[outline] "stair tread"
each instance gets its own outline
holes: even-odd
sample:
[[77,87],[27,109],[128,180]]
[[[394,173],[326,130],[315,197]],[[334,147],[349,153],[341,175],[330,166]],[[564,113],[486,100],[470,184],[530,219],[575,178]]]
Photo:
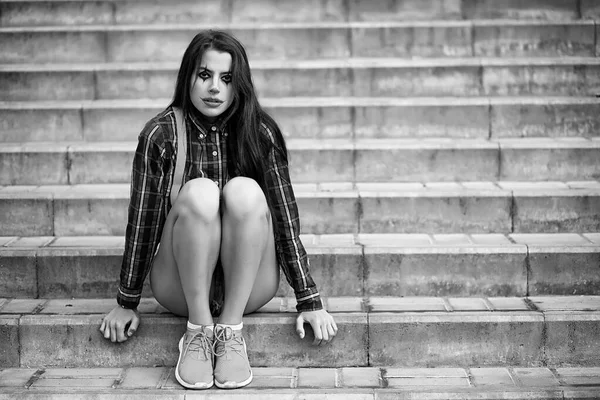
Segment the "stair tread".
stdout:
[[495,19],[469,19],[467,20],[377,21],[355,21],[345,22],[323,21],[287,22],[244,22],[211,24],[183,23],[121,24],[116,25],[112,24],[24,26],[0,27],[0,33],[65,32],[114,32],[175,31],[198,31],[203,29],[250,30],[259,30],[282,29],[288,30],[307,29],[345,29],[360,28],[364,29],[375,28],[400,28],[405,27],[409,28],[448,27],[468,27],[489,26],[498,27],[541,26],[545,27],[552,26],[595,26],[594,20],[555,20],[551,21],[535,20]]
[[[434,297],[418,296],[396,297],[392,296],[382,297],[375,296],[361,297],[322,297],[323,305],[332,313],[341,314],[366,313],[375,315],[379,313],[405,314],[415,318],[426,317],[434,312],[437,317],[451,321],[469,318],[475,320],[500,318],[500,320],[519,318],[527,318],[544,313],[560,313],[578,319],[600,320],[600,295],[582,295],[580,296],[540,296],[518,297]],[[81,316],[81,321],[87,321],[84,316],[108,313],[115,305],[115,298],[89,299],[18,299],[0,298],[0,318],[23,317],[31,321],[35,319],[43,320],[51,324],[63,324],[65,321],[48,319],[49,314],[76,318]],[[291,313],[296,313],[296,300],[292,297],[276,297],[255,313],[245,316],[246,320],[257,323],[261,320],[277,320]],[[142,314],[169,316],[178,319],[183,319],[168,312],[153,297],[144,297],[137,310]]]
[[[350,400],[373,400],[396,393],[403,396],[427,392],[428,399],[457,392],[470,399],[487,398],[492,395],[496,398],[529,399],[538,394],[550,395],[546,391],[551,391],[560,398],[564,395],[600,395],[600,367],[550,369],[545,367],[529,368],[463,368],[458,366],[453,368],[375,368],[371,367],[329,368],[281,368],[253,367],[254,381],[246,388],[235,390],[235,396],[246,399],[272,399],[300,395],[303,399],[342,398]],[[129,367],[125,368],[12,368],[0,370],[0,378],[4,383],[0,393],[20,395],[47,393],[71,393],[81,399],[92,398],[95,393],[130,399],[135,394],[135,398],[160,395],[175,399],[183,400],[186,391],[175,381],[173,367]],[[229,398],[234,393],[214,388],[201,392],[213,398]]]
[[[352,58],[303,60],[255,60],[250,63],[252,69],[312,69],[335,68],[420,68],[453,67],[535,66],[578,65],[600,65],[600,57],[561,57],[472,57],[440,58],[417,58],[413,59],[401,58]],[[110,62],[106,63],[84,63],[60,64],[56,63],[38,64],[0,64],[0,72],[30,72],[101,71],[131,71],[162,70],[175,71],[180,67],[178,62]]]
[[[379,248],[383,251],[392,252],[396,249],[410,248],[415,249],[419,248],[442,252],[456,248],[475,249],[501,252],[506,251],[510,248],[537,247],[551,247],[583,252],[587,248],[596,251],[600,250],[600,233],[556,233],[466,234],[461,233],[443,234],[424,234],[362,233],[360,234],[304,234],[300,235],[304,245],[314,252],[330,252],[346,248],[363,247],[371,249]],[[0,255],[6,254],[16,250],[34,250],[44,249],[44,254],[48,254],[53,249],[64,255],[66,251],[70,249],[75,253],[80,254],[85,251],[92,253],[98,249],[114,249],[118,252],[122,251],[124,244],[124,236],[30,236],[26,237],[12,236],[0,236]]]
[[[490,105],[519,105],[523,104],[540,105],[577,105],[600,104],[600,98],[579,96],[510,96],[432,97],[359,97],[355,96],[339,97],[308,97],[299,96],[295,97],[276,97],[261,98],[261,105],[265,107],[290,108],[303,107],[339,107],[343,106],[366,107],[376,107],[393,106],[397,107],[430,106]],[[164,99],[118,99],[96,100],[52,100],[30,101],[0,101],[0,111],[4,110],[69,109],[110,109],[165,108],[172,100],[164,97]]]
[[[319,149],[342,150],[354,149],[454,149],[458,148],[465,149],[495,149],[499,147],[516,148],[560,148],[600,148],[600,137],[561,137],[495,138],[490,139],[470,138],[430,138],[363,138],[355,139],[345,138],[303,139],[290,138],[286,139],[286,144],[289,150]],[[134,152],[137,145],[136,141],[114,141],[92,142],[77,141],[61,142],[27,142],[23,143],[13,142],[4,143],[0,149],[0,153],[19,153],[24,151],[35,152],[62,152],[66,151],[89,152]]]

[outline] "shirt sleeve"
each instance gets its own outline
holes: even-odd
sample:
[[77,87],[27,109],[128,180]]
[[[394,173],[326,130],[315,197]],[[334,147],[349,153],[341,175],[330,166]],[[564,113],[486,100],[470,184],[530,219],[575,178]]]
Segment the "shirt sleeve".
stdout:
[[[299,236],[300,232],[299,215],[295,197],[289,176],[288,164],[284,156],[273,145],[269,154],[269,166],[266,172],[266,187],[275,226],[275,239],[281,258],[280,262],[287,280],[293,289],[297,300],[297,308],[298,312],[318,310],[323,308],[320,296],[316,286],[309,272],[309,262],[307,254]],[[271,142],[276,143],[273,134],[267,127],[262,125]]]
[[157,124],[149,123],[139,136],[138,143],[133,162],[131,190],[128,211],[128,220],[125,238],[125,247],[120,276],[120,283],[117,298],[118,304],[126,308],[136,308],[140,302],[144,281],[149,270],[161,235],[165,220],[164,201],[162,194],[165,180],[163,170],[163,153],[155,138],[160,135],[161,127]]

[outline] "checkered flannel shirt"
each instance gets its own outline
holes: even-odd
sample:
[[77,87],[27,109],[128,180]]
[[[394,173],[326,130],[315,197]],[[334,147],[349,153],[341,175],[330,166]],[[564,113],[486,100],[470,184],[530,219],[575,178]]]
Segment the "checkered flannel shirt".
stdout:
[[[168,212],[171,207],[169,199],[174,176],[177,144],[175,135],[176,125],[174,114],[170,106],[147,123],[139,136],[133,163],[132,181],[125,246],[117,300],[120,305],[127,308],[136,308],[140,302],[143,284],[152,264]],[[304,247],[299,237],[300,229],[298,210],[289,175],[287,162],[277,150],[271,148],[266,176],[267,195],[270,201],[273,220],[277,227],[275,240],[278,262],[295,293],[298,312],[322,309],[321,300],[315,284],[309,273],[309,261]],[[184,175],[184,183],[193,178],[203,177],[212,180],[222,189],[228,180],[226,142],[228,134],[224,126],[205,124],[193,113],[185,120],[188,140],[188,152]],[[263,124],[261,132],[275,142],[273,133]]]

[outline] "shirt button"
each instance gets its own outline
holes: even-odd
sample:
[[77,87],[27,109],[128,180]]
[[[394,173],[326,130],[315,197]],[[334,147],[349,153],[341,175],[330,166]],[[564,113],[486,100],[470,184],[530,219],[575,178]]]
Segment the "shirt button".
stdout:
[[227,137],[228,135],[227,131],[226,133],[225,131],[224,136]]
[[217,130],[216,126],[212,126],[211,129],[213,132]]
[[213,156],[217,156],[218,152],[217,154],[217,151],[213,151],[212,154]]
[[199,134],[199,138],[202,139],[204,139],[204,134]]
[[219,182],[215,180],[214,183],[218,186],[219,186]]

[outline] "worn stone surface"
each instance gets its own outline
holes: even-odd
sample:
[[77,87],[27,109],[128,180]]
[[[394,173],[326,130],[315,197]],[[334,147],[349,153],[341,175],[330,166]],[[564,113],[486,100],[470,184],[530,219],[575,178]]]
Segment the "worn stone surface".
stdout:
[[373,366],[393,365],[410,367],[445,366],[463,365],[468,366],[492,366],[497,365],[534,366],[539,365],[543,360],[542,344],[543,316],[536,314],[513,316],[505,313],[483,314],[466,313],[447,314],[407,315],[383,313],[369,315],[370,359]]
[[[355,248],[341,249],[331,254],[324,253],[316,254],[309,252],[310,264],[310,272],[315,282],[318,282],[319,293],[324,296],[363,296],[363,283],[364,267],[360,247]],[[291,287],[287,282],[282,272],[279,288],[277,295],[282,296],[293,297],[294,293]]]
[[514,227],[514,232],[527,233],[587,232],[595,232],[600,230],[600,214],[596,211],[600,209],[600,197],[592,192],[579,194],[569,193],[563,196],[559,193],[554,194],[550,192],[537,194],[533,192],[529,194],[516,192],[514,199],[515,204]]
[[425,20],[438,19],[461,19],[461,2],[458,0],[412,0],[398,1],[376,2],[367,2],[359,0],[350,1],[349,20],[368,21],[397,20],[402,21]]
[[28,101],[32,100],[36,101],[47,100],[89,100],[94,99],[95,94],[94,81],[94,74],[89,71],[54,71],[50,72],[42,71],[0,71],[0,98],[10,101]]
[[513,376],[517,382],[518,381],[520,385],[527,387],[550,386],[559,386],[559,382],[554,375],[549,369],[541,368],[513,368]]
[[84,62],[97,63],[107,61],[105,54],[105,37],[103,31],[40,31],[21,32],[0,32],[0,61],[4,63],[57,63]]
[[36,371],[36,369],[20,368],[8,368],[6,369],[0,370],[0,387],[23,387],[28,381],[31,377]]
[[[2,166],[0,174],[0,184],[5,185],[37,185],[68,184],[68,179],[66,149],[62,151],[54,151],[48,152],[37,146],[36,147],[8,145],[4,144],[2,149],[6,151],[0,152],[0,166]],[[7,151],[9,147],[13,151]]]
[[511,377],[509,371],[505,368],[470,368],[469,373],[473,378],[473,383],[475,387],[481,388],[498,386],[511,387],[516,386]]
[[530,295],[565,295],[600,294],[600,247],[598,248],[590,248],[587,252],[563,251],[559,249],[555,252],[545,252],[545,248],[535,249],[530,248],[529,265],[528,291]]
[[491,114],[491,123],[492,137],[594,137],[599,135],[600,125],[596,114],[598,105],[594,100],[586,103],[578,102],[556,104],[548,101],[544,104],[530,103],[496,104],[492,103]]
[[359,227],[358,214],[359,216],[359,200],[356,192],[348,192],[348,193],[330,196],[324,195],[317,196],[310,194],[303,195],[296,192],[296,199],[299,212],[301,216],[301,232],[310,234],[358,233]]
[[473,34],[475,38],[473,45],[475,56],[482,56],[502,57],[539,56],[550,57],[563,56],[579,56],[584,57],[595,56],[594,25],[590,23],[581,24],[553,23],[536,24],[508,23],[500,25],[484,22],[475,24]]
[[526,19],[549,20],[569,20],[579,18],[578,4],[576,0],[536,0],[524,2],[517,0],[506,0],[502,1],[492,0],[467,0],[462,2],[465,18],[472,19]]
[[113,21],[112,14],[112,8],[110,3],[101,1],[91,2],[83,1],[85,2],[3,2],[0,6],[0,26],[42,26],[65,25],[96,24],[109,24]]
[[0,141],[7,142],[58,141],[72,141],[82,139],[81,128],[82,124],[79,110],[75,109],[48,109],[39,107],[36,109],[32,108],[28,109],[1,109],[0,129],[3,133],[2,137]]
[[473,96],[482,94],[479,76],[479,67],[467,65],[460,67],[449,66],[441,67],[427,67],[385,68],[357,69],[353,70],[354,80],[354,94],[358,96],[396,96],[400,95],[405,96]]
[[365,387],[378,388],[382,386],[383,382],[381,369],[377,368],[358,368],[354,367],[352,368],[345,368],[341,369],[341,381],[339,386],[344,387]]
[[244,21],[259,22],[272,22],[273,20],[289,22],[308,21],[342,21],[346,19],[346,12],[343,1],[337,0],[310,0],[299,4],[292,0],[286,0],[282,1],[274,0],[261,0],[251,4],[243,0],[235,0],[231,2],[231,18],[232,22],[240,22]]
[[0,368],[12,368],[22,366],[19,348],[20,343],[19,326],[19,319],[16,317],[4,316],[0,316]]
[[[42,315],[26,316],[21,319],[21,361],[23,365],[33,365],[51,367],[62,367],[75,366],[79,367],[144,366],[175,366],[178,354],[176,343],[186,327],[184,319],[168,316],[157,316],[145,315],[136,335],[123,344],[113,344],[103,338],[98,330],[103,314],[86,315]],[[325,347],[312,346],[312,331],[307,327],[307,337],[301,342],[295,331],[295,316],[273,316],[267,317],[257,314],[244,319],[245,333],[251,365],[258,367],[267,365],[288,366],[317,366],[366,365],[367,361],[366,349],[367,329],[365,314],[337,314],[336,319],[339,330],[336,340]]]
[[45,250],[39,252],[38,265],[39,293],[42,298],[67,298],[71,297],[84,298],[95,298],[111,297],[115,295],[118,286],[123,250],[118,248],[114,251],[98,250],[86,250],[79,252],[71,250]]
[[453,105],[423,105],[413,104],[404,106],[362,107],[355,107],[355,121],[354,130],[357,138],[403,138],[428,137],[488,138],[489,133],[488,104],[479,105],[466,104]]
[[549,365],[564,366],[597,366],[598,358],[598,350],[600,347],[600,317],[597,312],[556,311],[556,312],[545,312],[546,324],[546,342],[544,348],[546,358]]
[[367,247],[365,251],[366,271],[366,294],[384,296],[471,296],[475,295],[496,296],[520,296],[526,294],[527,275],[525,248],[519,253],[509,253],[483,254],[454,252],[424,253],[413,252],[406,254],[396,251],[382,251],[382,249],[371,249]]
[[522,65],[506,66],[484,66],[482,78],[483,84],[483,94],[490,95],[502,95],[506,96],[529,95],[583,96],[592,95],[597,92],[600,81],[596,76],[600,65],[581,65],[558,64],[547,66],[540,65],[532,66]]
[[30,298],[34,298],[38,296],[38,281],[36,271],[36,256],[35,251],[21,250],[3,250],[0,254],[0,292],[2,297]]
[[54,233],[59,236],[88,235],[124,235],[127,222],[127,207],[129,200],[126,198],[95,198],[68,198],[56,199],[54,210],[55,214]]
[[143,3],[133,2],[119,2],[114,4],[114,21],[118,24],[191,23],[200,23],[204,22],[219,23],[228,22],[230,13],[225,1],[221,0],[208,0],[200,3],[190,0],[177,0],[168,4],[160,2]]
[[[97,107],[83,108],[83,136],[84,140],[89,142],[104,141],[130,141],[135,142],[146,121],[158,114],[164,108],[158,105],[154,107],[148,106],[144,108],[123,106],[119,107],[109,107],[103,108]],[[167,107],[166,103],[161,106]]]
[[303,368],[298,371],[298,387],[303,388],[335,388],[337,382],[336,375],[337,373],[336,369],[330,368],[325,369],[321,368],[317,369],[307,369]]
[[471,40],[471,30],[468,24],[458,25],[458,24],[451,25],[413,26],[387,27],[376,28],[372,27],[356,27],[351,30],[352,40],[352,55],[356,57],[432,57],[455,56],[472,56]]
[[535,180],[544,181],[549,180],[558,181],[581,180],[594,180],[600,178],[600,172],[597,166],[600,161],[600,149],[583,146],[579,148],[538,148],[534,147],[528,148],[513,148],[501,145],[502,166],[500,179],[508,181],[528,181]]
[[355,163],[356,167],[356,180],[360,182],[369,182],[373,181],[386,182],[407,182],[472,180],[470,181],[494,180],[498,172],[498,149],[493,145],[477,147],[467,145],[454,148],[418,148],[408,146],[396,147],[382,145],[381,148],[362,149],[358,151]]

